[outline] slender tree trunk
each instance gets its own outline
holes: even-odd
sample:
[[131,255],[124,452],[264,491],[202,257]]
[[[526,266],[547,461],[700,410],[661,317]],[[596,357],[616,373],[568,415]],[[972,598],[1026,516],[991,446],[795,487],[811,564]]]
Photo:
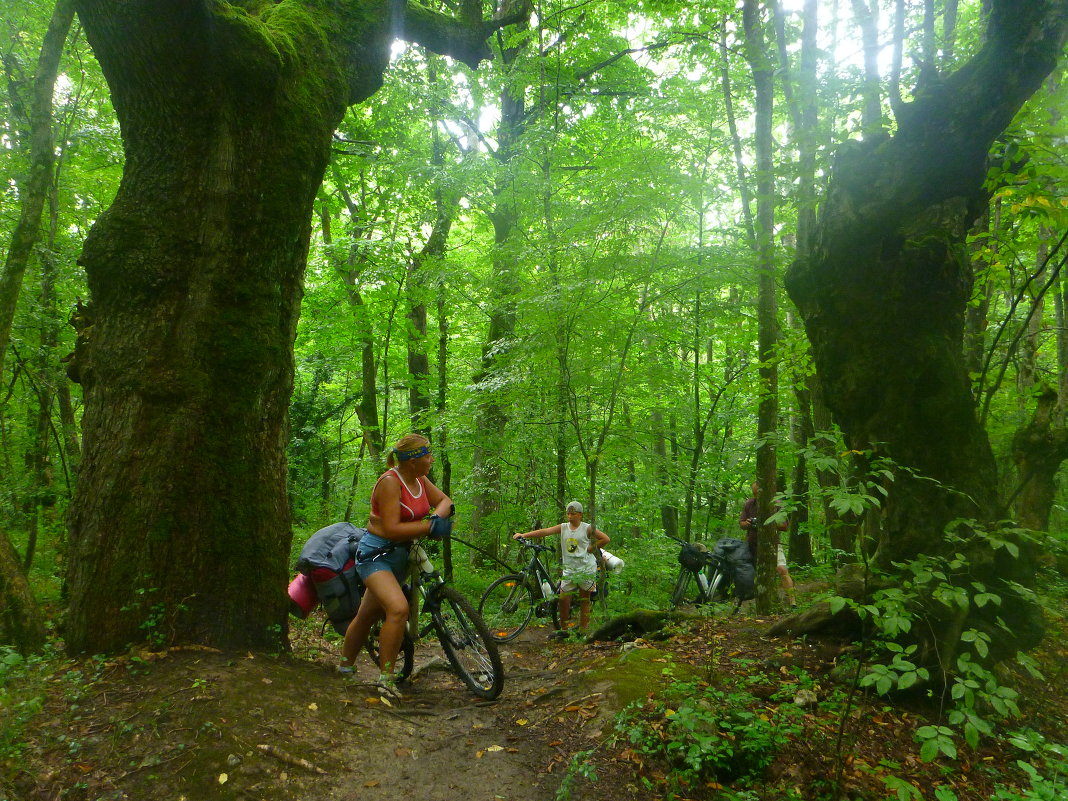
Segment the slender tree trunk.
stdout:
[[650,414],[651,432],[653,440],[653,453],[655,458],[656,470],[659,480],[661,497],[665,499],[660,503],[661,521],[664,532],[667,536],[678,538],[679,534],[678,525],[678,507],[670,499],[675,497],[676,490],[671,477],[672,473],[668,455],[664,415],[662,409],[654,408]]
[[[379,414],[378,369],[375,332],[367,305],[360,290],[360,277],[365,266],[364,252],[361,244],[374,227],[366,209],[356,202],[343,183],[338,181],[339,191],[349,212],[349,233],[352,238],[347,259],[336,259],[334,267],[342,281],[353,318],[354,335],[359,347],[361,392],[355,410],[362,429],[362,435],[367,451],[378,466],[385,447],[385,426]],[[328,211],[324,206],[320,214],[324,243],[329,245],[333,242],[331,218]]]
[[[770,516],[772,498],[776,493],[777,470],[774,437],[778,424],[778,376],[775,351],[778,340],[775,270],[772,235],[774,224],[774,175],[772,160],[773,63],[766,50],[764,27],[758,0],[745,0],[743,11],[746,56],[753,74],[755,90],[756,219],[755,224],[756,267],[758,276],[758,339],[760,387],[757,436],[762,442],[757,452],[757,475],[761,485],[758,497],[758,513],[762,522]],[[757,574],[758,588],[756,607],[758,613],[765,614],[773,607],[777,594],[776,554],[779,537],[775,527],[762,525],[759,534]]]
[[[436,430],[435,443],[438,455],[437,464],[440,470],[438,485],[443,492],[451,497],[451,486],[452,466],[449,451],[449,434],[445,414],[447,406],[449,321],[444,288],[439,288],[436,299],[437,309],[438,336],[437,383],[436,406],[438,426]],[[443,571],[447,579],[451,580],[453,573],[451,538],[443,541]]]
[[[813,564],[812,546],[809,528],[809,503],[810,499],[808,461],[803,455],[799,455],[795,464],[789,491],[797,503],[795,511],[791,515],[790,520],[788,556],[791,562],[805,566]],[[798,449],[805,447],[812,440],[814,433],[811,411],[811,395],[804,381],[799,381],[795,393],[797,408],[791,427],[791,438]]]
[[53,92],[66,38],[73,20],[74,0],[57,0],[39,55],[33,86],[33,96],[30,114],[29,147],[30,164],[27,179],[19,187],[20,208],[18,221],[14,230],[0,277],[0,371],[1,375],[22,280],[34,247],[39,240],[42,214],[54,176],[55,151],[53,142],[52,121]]
[[879,4],[877,0],[852,0],[855,20],[861,32],[864,49],[864,80],[862,90],[863,99],[862,112],[862,130],[864,139],[869,140],[880,135],[883,131],[879,66],[880,47],[878,18]]
[[[505,174],[525,125],[525,105],[522,87],[508,86],[501,94],[501,121],[498,128],[498,149],[496,155],[502,171],[494,191],[496,205],[489,216],[494,230],[494,246],[491,285],[489,291],[490,318],[480,369],[474,380],[478,402],[475,424],[475,445],[472,456],[471,476],[475,487],[471,526],[473,534],[496,550],[497,537],[489,537],[487,520],[493,520],[499,509],[502,495],[500,461],[508,418],[504,402],[493,385],[493,378],[506,366],[516,325],[515,296],[519,287],[510,246],[518,221],[511,176]],[[518,54],[518,48],[509,48],[501,52],[501,70],[508,70]],[[515,0],[508,5],[518,5],[524,0]]]
[[46,640],[47,634],[42,615],[19,564],[18,556],[5,531],[0,530],[0,643],[13,645],[23,655],[39,650]]
[[[408,317],[410,324],[408,341],[409,405],[412,430],[429,435],[430,431],[428,416],[432,404],[429,359],[426,346],[427,326],[426,298],[432,289],[427,282],[426,264],[439,262],[443,258],[456,207],[454,201],[446,198],[444,190],[438,185],[434,191],[435,218],[430,234],[420,253],[413,259],[407,283],[410,300]],[[431,165],[438,171],[444,163],[444,148],[438,128],[438,120],[432,116],[430,121],[431,133]],[[436,61],[432,60],[428,76],[430,87],[437,81]]]
[[[803,22],[797,93],[785,93],[792,123],[791,138],[797,142],[799,194],[796,250],[799,256],[808,253],[815,224],[817,143],[819,119],[818,98],[818,4],[816,0],[806,0],[803,9]],[[792,478],[791,492],[797,505],[795,512],[791,514],[789,534],[789,558],[800,565],[813,564],[811,537],[808,524],[812,502],[807,460],[799,455]],[[810,382],[798,375],[794,382],[797,409],[791,429],[794,446],[799,450],[807,446],[815,433],[813,418],[813,395]],[[784,15],[780,3],[774,5],[780,67],[784,88],[791,85]],[[791,329],[801,328],[797,315],[788,313],[788,324]]]

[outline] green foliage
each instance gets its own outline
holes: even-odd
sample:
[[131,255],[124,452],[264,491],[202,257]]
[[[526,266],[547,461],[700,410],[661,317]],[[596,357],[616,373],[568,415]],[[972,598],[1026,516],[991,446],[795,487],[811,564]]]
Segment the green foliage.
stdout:
[[703,683],[677,683],[664,698],[650,701],[643,706],[631,706],[617,717],[616,729],[639,753],[663,759],[673,768],[671,778],[674,790],[700,782],[714,781],[725,784],[759,777],[788,739],[800,732],[799,711],[788,703],[775,709],[762,705],[754,695],[742,689],[720,690]]
[[578,751],[572,756],[564,775],[557,789],[555,797],[557,801],[571,801],[577,788],[578,783],[580,779],[588,781],[597,781],[598,777],[590,758],[593,754],[594,750]]
[[1068,745],[1048,742],[1042,735],[1029,729],[1022,729],[1008,735],[1008,742],[1024,753],[1027,758],[1017,760],[1017,765],[1026,776],[1030,786],[1023,789],[999,786],[992,797],[994,801],[1060,801],[1068,792]]
[[17,761],[28,741],[26,733],[32,726],[34,718],[42,711],[49,684],[62,680],[68,703],[76,709],[82,693],[81,671],[65,671],[67,664],[51,640],[41,654],[24,657],[8,646],[0,646],[0,721],[0,763],[10,760]]

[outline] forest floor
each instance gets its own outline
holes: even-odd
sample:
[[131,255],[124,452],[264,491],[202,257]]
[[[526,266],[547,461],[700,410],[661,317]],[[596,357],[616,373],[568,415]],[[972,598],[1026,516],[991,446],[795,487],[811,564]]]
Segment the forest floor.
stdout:
[[[501,646],[508,676],[504,692],[495,702],[480,702],[439,662],[436,643],[419,645],[415,678],[401,700],[383,700],[371,687],[333,673],[336,644],[323,641],[314,626],[297,627],[292,654],[270,655],[183,649],[64,663],[39,684],[41,711],[27,725],[24,739],[0,763],[0,801],[84,800],[205,801],[220,799],[411,799],[435,801],[544,801],[556,799],[659,801],[671,792],[679,799],[831,799],[836,780],[841,799],[944,798],[972,801],[994,799],[996,784],[1028,787],[1015,749],[984,740],[975,751],[963,746],[957,759],[922,762],[914,735],[937,711],[927,697],[899,703],[848,691],[835,677],[850,649],[840,642],[771,639],[764,635],[773,618],[757,618],[743,611],[733,616],[697,616],[672,623],[656,642],[550,642],[545,628],[529,628],[518,641]],[[691,693],[709,692],[703,708],[715,713],[716,699],[735,704],[747,692],[749,720],[767,725],[760,776],[728,785],[729,776],[706,772],[685,782],[656,748],[678,738],[683,699],[659,703],[666,689],[688,680]],[[1045,679],[1021,678],[1022,725],[1062,743],[1068,708],[1064,617],[1051,617],[1049,635],[1036,655]],[[720,719],[719,742],[735,744],[735,761],[750,747],[727,717]],[[643,732],[636,743],[617,734],[616,714],[628,701],[638,702],[625,729]],[[358,679],[369,682],[376,670],[363,658]],[[907,780],[915,793],[892,781]]]

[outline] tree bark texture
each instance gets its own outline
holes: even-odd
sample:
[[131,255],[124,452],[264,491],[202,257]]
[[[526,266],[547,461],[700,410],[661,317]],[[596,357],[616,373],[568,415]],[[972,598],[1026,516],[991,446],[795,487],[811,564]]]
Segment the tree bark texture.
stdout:
[[475,64],[485,53],[483,26],[453,26],[427,11],[405,29],[404,6],[380,0],[341,3],[284,1],[260,6],[196,0],[77,0],[77,11],[106,77],[122,131],[126,158],[119,194],[86,239],[82,258],[93,300],[81,323],[71,375],[82,383],[85,398],[84,451],[78,490],[70,511],[71,563],[67,644],[71,652],[112,650],[143,638],[150,619],[166,639],[233,647],[275,647],[286,622],[285,587],[291,531],[286,489],[287,410],[293,381],[292,351],[309,240],[312,203],[328,160],[331,137],[347,106],[367,98],[380,86],[392,42],[399,33]]
[[1016,431],[1012,441],[1012,457],[1017,469],[1017,487],[1015,506],[1018,523],[1025,528],[1040,531],[1048,530],[1050,514],[1056,495],[1057,488],[1056,477],[1061,465],[1068,457],[1068,431],[1059,415],[1057,392],[1047,386],[1039,395],[1034,413],[1029,423]]
[[6,532],[0,530],[0,644],[11,644],[22,654],[34,653],[44,644],[47,634],[43,618],[20,566],[18,555]]
[[[942,550],[944,525],[956,517],[991,521],[997,516],[995,463],[969,391],[962,346],[964,314],[972,283],[963,243],[967,229],[986,202],[982,187],[989,147],[1055,66],[1068,30],[1068,2],[994,2],[986,43],[958,72],[927,83],[902,111],[897,134],[842,147],[837,157],[809,255],[796,261],[787,273],[787,288],[807,326],[824,396],[853,449],[871,449],[937,483],[901,474],[886,499],[876,560],[879,567]],[[995,565],[1002,577],[1028,582],[1032,566],[1027,558]],[[989,559],[978,570],[993,574],[996,560]]]

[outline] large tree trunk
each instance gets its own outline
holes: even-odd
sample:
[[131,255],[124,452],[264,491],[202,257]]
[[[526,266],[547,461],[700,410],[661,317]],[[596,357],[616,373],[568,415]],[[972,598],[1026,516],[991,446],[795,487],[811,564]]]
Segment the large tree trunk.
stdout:
[[[963,318],[971,282],[963,247],[965,232],[983,205],[982,185],[988,148],[1055,65],[1068,29],[1068,6],[1063,2],[1012,3],[995,1],[985,46],[961,71],[919,89],[916,101],[903,109],[896,136],[847,145],[839,152],[809,257],[796,261],[787,274],[787,289],[803,315],[827,402],[852,448],[874,450],[931,481],[900,473],[885,504],[875,563],[889,572],[895,562],[947,551],[943,530],[953,518],[997,519],[995,465],[987,437],[979,424],[969,390],[962,349]],[[1002,583],[1005,602],[1000,610],[971,610],[968,625],[993,626],[994,620],[979,621],[982,614],[1000,614],[1015,627],[1016,638],[997,632],[998,656],[1037,641],[1037,611]],[[1012,579],[1026,583],[1033,579],[1033,562],[1024,554],[1017,560],[996,559],[978,543],[970,556],[973,580]],[[942,636],[952,653],[952,636],[965,622],[942,620]],[[939,615],[932,601],[926,611]]]
[[303,31],[291,19],[277,21],[294,38],[292,53],[270,52],[272,28],[257,29],[238,15],[228,17],[176,3],[126,6],[83,0],[78,11],[111,88],[124,136],[126,165],[118,196],[88,236],[81,259],[92,295],[90,326],[81,333],[73,369],[85,393],[84,454],[79,485],[71,511],[71,598],[66,640],[71,651],[116,649],[145,635],[139,631],[151,617],[167,639],[244,647],[277,644],[285,620],[284,587],[291,532],[286,490],[287,409],[292,386],[292,351],[308,244],[310,208],[328,160],[331,136],[348,102],[347,86],[328,66],[339,54],[324,49],[311,26]]
[[72,374],[84,385],[84,452],[78,490],[70,511],[71,559],[68,647],[71,651],[116,649],[144,637],[149,619],[163,638],[237,647],[275,646],[286,621],[284,585],[291,532],[285,484],[286,417],[293,375],[292,351],[310,231],[310,208],[327,163],[332,133],[348,105],[368,97],[380,86],[392,41],[399,35],[474,65],[487,55],[484,40],[493,26],[473,19],[460,24],[422,8],[378,0],[331,3],[284,1],[248,12],[239,6],[187,0],[77,0],[77,10],[107,80],[123,135],[126,163],[117,199],[89,233],[82,257],[93,301],[81,323]]

